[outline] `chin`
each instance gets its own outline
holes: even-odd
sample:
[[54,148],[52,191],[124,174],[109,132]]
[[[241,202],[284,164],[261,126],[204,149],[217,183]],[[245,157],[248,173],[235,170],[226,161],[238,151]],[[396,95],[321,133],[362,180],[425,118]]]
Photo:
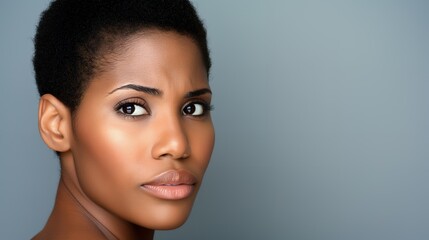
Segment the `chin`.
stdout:
[[150,229],[157,230],[170,230],[175,229],[183,225],[186,221],[189,215],[190,214],[185,214],[187,215],[183,215],[177,216],[179,215],[161,216],[156,216],[152,222],[148,224],[144,224],[145,227]]
[[145,213],[144,219],[139,219],[142,221],[137,221],[137,225],[143,226],[150,229],[157,230],[168,230],[175,229],[181,226],[185,223],[189,216],[193,205],[193,200],[189,199],[179,202],[159,202],[156,206],[152,206],[150,210]]
[[186,219],[175,221],[165,221],[161,223],[156,226],[154,226],[153,230],[170,230],[178,228],[183,225],[186,221],[187,218],[184,218]]

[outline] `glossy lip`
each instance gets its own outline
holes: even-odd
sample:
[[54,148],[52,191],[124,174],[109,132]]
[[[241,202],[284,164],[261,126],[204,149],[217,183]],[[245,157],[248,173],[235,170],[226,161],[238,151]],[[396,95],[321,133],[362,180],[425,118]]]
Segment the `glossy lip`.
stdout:
[[186,170],[170,170],[162,173],[149,182],[142,184],[141,188],[150,194],[158,198],[169,200],[178,200],[186,198],[190,196],[194,191],[197,180],[197,178]]

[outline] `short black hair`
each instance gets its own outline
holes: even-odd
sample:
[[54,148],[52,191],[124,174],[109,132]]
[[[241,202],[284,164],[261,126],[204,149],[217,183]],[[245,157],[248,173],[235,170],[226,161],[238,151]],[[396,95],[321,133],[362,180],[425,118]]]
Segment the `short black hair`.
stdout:
[[55,0],[42,14],[34,40],[35,48],[33,62],[37,86],[40,95],[49,93],[55,96],[69,108],[72,113],[76,110],[80,103],[83,94],[88,83],[93,76],[103,68],[103,57],[112,52],[129,36],[147,30],[173,31],[192,38],[199,48],[208,74],[211,66],[211,62],[207,43],[206,30],[193,5],[187,0]]

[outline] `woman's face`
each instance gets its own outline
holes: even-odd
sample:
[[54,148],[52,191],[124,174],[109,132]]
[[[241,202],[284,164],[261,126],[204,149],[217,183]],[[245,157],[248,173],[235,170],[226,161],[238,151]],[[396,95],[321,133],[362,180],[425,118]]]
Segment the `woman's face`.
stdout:
[[198,47],[190,38],[176,33],[158,31],[135,36],[119,53],[109,57],[109,67],[94,77],[88,86],[75,116],[73,128],[73,140],[71,146],[77,185],[88,199],[114,215],[129,222],[152,229],[166,229],[178,227],[185,221],[190,211],[209,161],[214,143],[214,130],[210,114],[211,94],[206,71]]

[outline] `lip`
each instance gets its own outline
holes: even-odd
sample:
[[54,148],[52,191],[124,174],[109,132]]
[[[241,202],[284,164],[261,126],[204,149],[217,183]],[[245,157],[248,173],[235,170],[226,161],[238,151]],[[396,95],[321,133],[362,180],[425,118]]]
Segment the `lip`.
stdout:
[[148,193],[158,198],[169,200],[178,200],[186,198],[190,196],[194,192],[197,179],[194,175],[189,172],[185,170],[171,170],[164,172],[155,177],[149,182],[142,184],[140,187]]

